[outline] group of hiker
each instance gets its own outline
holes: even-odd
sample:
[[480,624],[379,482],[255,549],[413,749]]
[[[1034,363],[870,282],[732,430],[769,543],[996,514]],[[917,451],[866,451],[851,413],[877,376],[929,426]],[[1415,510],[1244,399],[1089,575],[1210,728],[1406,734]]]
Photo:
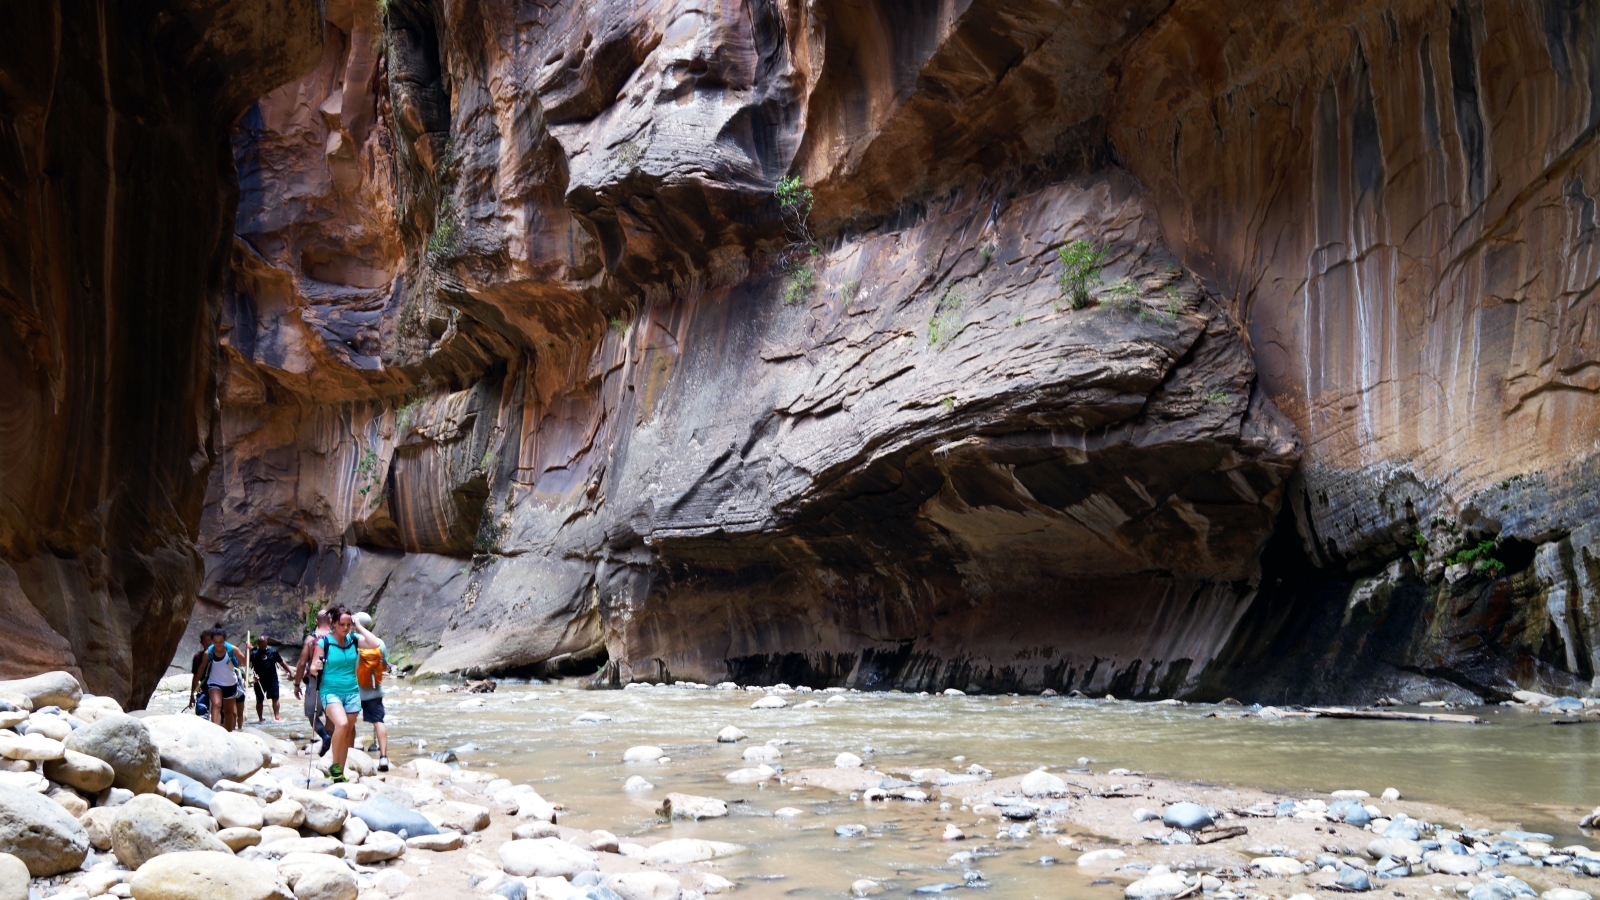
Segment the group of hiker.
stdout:
[[357,715],[373,726],[380,772],[389,770],[387,733],[382,680],[390,666],[385,643],[371,632],[372,618],[366,613],[353,613],[342,605],[317,611],[315,629],[304,639],[296,666],[292,671],[264,634],[256,636],[250,654],[228,642],[225,630],[220,624],[201,633],[202,647],[192,660],[191,702],[198,714],[231,731],[243,724],[246,699],[242,669],[252,670],[258,723],[264,723],[264,702],[270,699],[274,722],[281,722],[279,668],[291,678],[296,699],[304,699],[304,713],[321,742],[319,756],[333,752],[328,776],[335,782],[345,782],[344,765],[354,744]]

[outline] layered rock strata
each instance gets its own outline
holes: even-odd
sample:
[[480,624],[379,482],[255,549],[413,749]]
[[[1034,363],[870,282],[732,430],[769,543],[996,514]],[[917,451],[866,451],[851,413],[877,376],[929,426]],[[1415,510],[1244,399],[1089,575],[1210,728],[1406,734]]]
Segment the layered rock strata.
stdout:
[[[207,614],[291,633],[310,604],[330,597],[373,609],[410,663],[432,670],[567,671],[609,660],[607,677],[1092,690],[1121,694],[1368,695],[1381,689],[1496,697],[1522,686],[1580,687],[1596,674],[1595,444],[1593,199],[1600,21],[1586,5],[1443,2],[1080,4],[553,5],[334,4],[317,72],[264,98],[235,138],[245,186],[222,336],[227,373],[205,529]],[[1081,238],[1109,253],[1091,308],[1067,307],[1055,250]],[[814,256],[774,192],[788,174],[813,190]]]
[[301,74],[319,53],[322,28],[317,4],[292,0],[239,3],[125,4],[6,4],[0,17],[0,387],[0,678],[69,669],[93,692],[139,703],[150,694],[174,648],[201,582],[202,566],[194,545],[210,459],[216,330],[235,200],[228,136],[236,116],[266,90]]

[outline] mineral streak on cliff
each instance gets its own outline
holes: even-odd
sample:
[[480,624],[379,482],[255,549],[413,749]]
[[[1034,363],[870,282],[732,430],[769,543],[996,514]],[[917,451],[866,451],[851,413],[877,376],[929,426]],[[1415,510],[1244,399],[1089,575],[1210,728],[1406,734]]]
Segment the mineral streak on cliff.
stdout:
[[227,270],[225,250],[235,201],[228,134],[237,115],[266,90],[303,73],[320,50],[321,21],[317,3],[290,0],[194,3],[8,3],[0,7],[0,635],[0,678],[64,668],[80,675],[89,690],[127,702],[147,698],[171,655],[202,579],[194,542],[210,458],[217,311]]

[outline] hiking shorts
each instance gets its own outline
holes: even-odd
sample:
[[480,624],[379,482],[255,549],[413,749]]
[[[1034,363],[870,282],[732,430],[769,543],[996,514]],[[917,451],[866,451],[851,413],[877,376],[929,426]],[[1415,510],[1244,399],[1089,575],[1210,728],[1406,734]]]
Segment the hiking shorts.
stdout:
[[258,703],[266,699],[276,701],[280,700],[280,689],[278,681],[274,679],[269,682],[258,678],[254,685],[254,693]]
[[362,720],[371,724],[379,724],[384,722],[386,712],[383,697],[376,697],[371,699],[361,701]]
[[340,695],[329,693],[321,696],[322,705],[324,709],[334,703],[338,703],[347,715],[353,715],[361,706],[358,693],[352,693],[345,695]]

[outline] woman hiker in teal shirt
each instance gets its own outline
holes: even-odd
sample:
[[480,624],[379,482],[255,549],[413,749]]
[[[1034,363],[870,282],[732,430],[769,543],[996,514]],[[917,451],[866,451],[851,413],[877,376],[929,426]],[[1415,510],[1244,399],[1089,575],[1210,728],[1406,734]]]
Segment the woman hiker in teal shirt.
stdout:
[[378,649],[381,645],[380,640],[355,620],[347,607],[339,606],[331,610],[332,632],[315,643],[312,672],[320,675],[319,688],[325,713],[333,730],[329,776],[333,782],[345,782],[344,764],[354,741],[356,718],[360,711],[359,686],[357,675],[360,649]]

